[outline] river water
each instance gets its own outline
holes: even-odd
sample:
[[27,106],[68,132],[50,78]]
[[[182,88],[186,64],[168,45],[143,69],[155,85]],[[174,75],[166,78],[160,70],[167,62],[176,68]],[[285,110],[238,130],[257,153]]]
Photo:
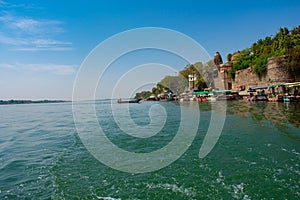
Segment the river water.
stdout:
[[[227,107],[225,123],[218,141],[210,153],[205,158],[199,158],[199,151],[210,123],[212,105],[208,102],[199,103],[195,102],[188,102],[181,104],[169,102],[143,102],[129,106],[129,112],[133,121],[140,126],[146,126],[150,123],[149,110],[154,105],[164,108],[167,115],[164,126],[157,134],[147,138],[138,138],[126,135],[118,126],[112,115],[110,101],[97,101],[95,108],[100,126],[111,141],[120,148],[137,153],[148,153],[164,147],[174,138],[179,129],[182,109],[189,109],[191,104],[200,108],[200,117],[198,130],[188,149],[174,162],[159,170],[142,173],[129,173],[113,169],[100,162],[91,155],[84,145],[74,123],[71,103],[12,105],[0,106],[0,199],[300,199],[300,104],[289,103],[253,102],[239,101],[227,102]],[[94,102],[75,102],[81,106],[82,112],[88,112],[84,108]],[[122,112],[129,105],[116,105],[118,111]],[[190,124],[195,124],[195,118],[189,117]],[[159,114],[153,118],[162,121]],[[111,153],[112,160],[116,160],[115,155]],[[90,123],[88,118],[85,123]],[[189,131],[187,126],[185,131]]]

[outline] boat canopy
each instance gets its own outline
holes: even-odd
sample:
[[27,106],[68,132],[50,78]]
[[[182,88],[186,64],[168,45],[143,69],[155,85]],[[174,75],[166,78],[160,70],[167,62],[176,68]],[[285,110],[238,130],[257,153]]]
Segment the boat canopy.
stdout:
[[293,87],[300,86],[300,82],[295,82],[293,83],[285,83],[284,85],[287,87]]
[[273,84],[275,85],[270,85],[269,88],[276,88],[281,87],[286,85],[282,84]]
[[269,87],[267,86],[252,86],[254,87],[250,87],[249,90],[256,91],[254,90],[259,90],[266,89]]
[[198,95],[208,95],[210,93],[207,91],[196,91],[198,92],[193,92],[193,94]]
[[231,94],[231,90],[214,90],[213,93],[216,94]]

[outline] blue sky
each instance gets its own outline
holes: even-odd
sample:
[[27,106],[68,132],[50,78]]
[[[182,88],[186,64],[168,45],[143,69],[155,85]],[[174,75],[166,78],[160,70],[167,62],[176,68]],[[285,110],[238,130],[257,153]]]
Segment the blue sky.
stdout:
[[[60,1],[56,0],[46,1],[28,1],[0,0],[0,99],[71,99],[74,80],[79,67],[88,54],[100,43],[113,35],[130,29],[144,27],[161,27],[171,29],[183,33],[197,41],[208,53],[212,57],[216,51],[220,51],[224,61],[227,54],[246,48],[259,39],[276,33],[280,27],[292,28],[300,24],[300,1],[296,0],[238,1],[175,1],[144,0],[136,1]],[[186,63],[167,55],[157,55],[153,53],[155,62],[162,60],[178,70],[182,69]],[[119,65],[130,66],[133,59],[129,58],[111,70],[113,74],[117,74]],[[135,58],[140,61],[153,62],[146,55]],[[108,92],[99,92],[99,98],[110,97]],[[108,79],[107,84],[111,84]],[[162,72],[161,77],[165,76]],[[126,96],[126,93],[120,95]]]

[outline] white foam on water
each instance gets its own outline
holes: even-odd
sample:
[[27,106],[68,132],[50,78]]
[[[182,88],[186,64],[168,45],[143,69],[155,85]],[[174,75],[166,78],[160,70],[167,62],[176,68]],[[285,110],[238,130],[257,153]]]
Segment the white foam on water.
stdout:
[[218,178],[216,180],[217,183],[223,183],[223,182],[225,178],[222,174],[222,171],[219,171],[218,174]]
[[242,183],[235,185],[231,185],[231,186],[233,189],[233,198],[238,199],[249,200],[252,198],[249,195],[245,194],[244,190],[245,186],[245,185],[242,181]]
[[226,183],[226,178],[222,173],[222,171],[219,171],[218,174],[218,176],[215,183],[219,184],[228,191],[232,194],[233,199],[238,199],[249,200],[252,198],[249,195],[244,192],[245,186],[246,184],[242,182],[243,183],[235,184],[231,184],[233,185],[227,184]]
[[121,198],[107,197],[105,197],[97,196],[97,199],[102,200],[121,200]]
[[163,183],[165,184],[156,184],[156,185],[151,183],[147,183],[146,187],[150,189],[155,189],[157,188],[165,190],[171,190],[171,191],[176,193],[180,193],[186,196],[190,197],[194,197],[196,196],[196,192],[193,189],[189,188],[185,188],[181,186],[179,187],[175,184]]

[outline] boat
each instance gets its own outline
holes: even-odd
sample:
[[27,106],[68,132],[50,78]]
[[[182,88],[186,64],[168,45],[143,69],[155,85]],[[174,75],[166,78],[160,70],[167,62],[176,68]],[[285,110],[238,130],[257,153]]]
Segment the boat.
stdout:
[[190,91],[188,92],[182,93],[179,98],[180,103],[181,102],[186,101],[196,101],[196,95],[195,95],[191,92]]
[[142,100],[140,99],[132,99],[126,100],[118,99],[117,102],[120,103],[138,103]]
[[293,83],[287,83],[283,84],[285,85],[285,94],[283,98],[284,102],[295,102],[300,101],[300,95],[299,91],[300,87],[300,82],[295,82]]
[[237,99],[236,96],[232,95],[231,90],[216,90],[212,92],[214,97],[215,97],[217,101],[228,100],[235,100]]
[[286,89],[285,90],[286,86],[283,84],[274,84],[269,86],[268,87],[268,101],[282,102],[284,101],[283,94],[284,93]]
[[284,102],[290,102],[291,101],[289,97],[290,96],[284,96],[283,99]]
[[263,94],[258,94],[254,96],[254,101],[268,101],[268,99],[267,95]]
[[[250,91],[250,94],[248,100],[251,101],[268,101],[268,97],[265,93],[265,90],[268,89],[268,86],[257,86],[253,87],[250,87],[248,91],[249,93]],[[258,94],[253,94],[255,92]]]
[[201,102],[206,102],[209,94],[209,91],[197,91],[192,93],[195,95],[196,95],[196,101]]

